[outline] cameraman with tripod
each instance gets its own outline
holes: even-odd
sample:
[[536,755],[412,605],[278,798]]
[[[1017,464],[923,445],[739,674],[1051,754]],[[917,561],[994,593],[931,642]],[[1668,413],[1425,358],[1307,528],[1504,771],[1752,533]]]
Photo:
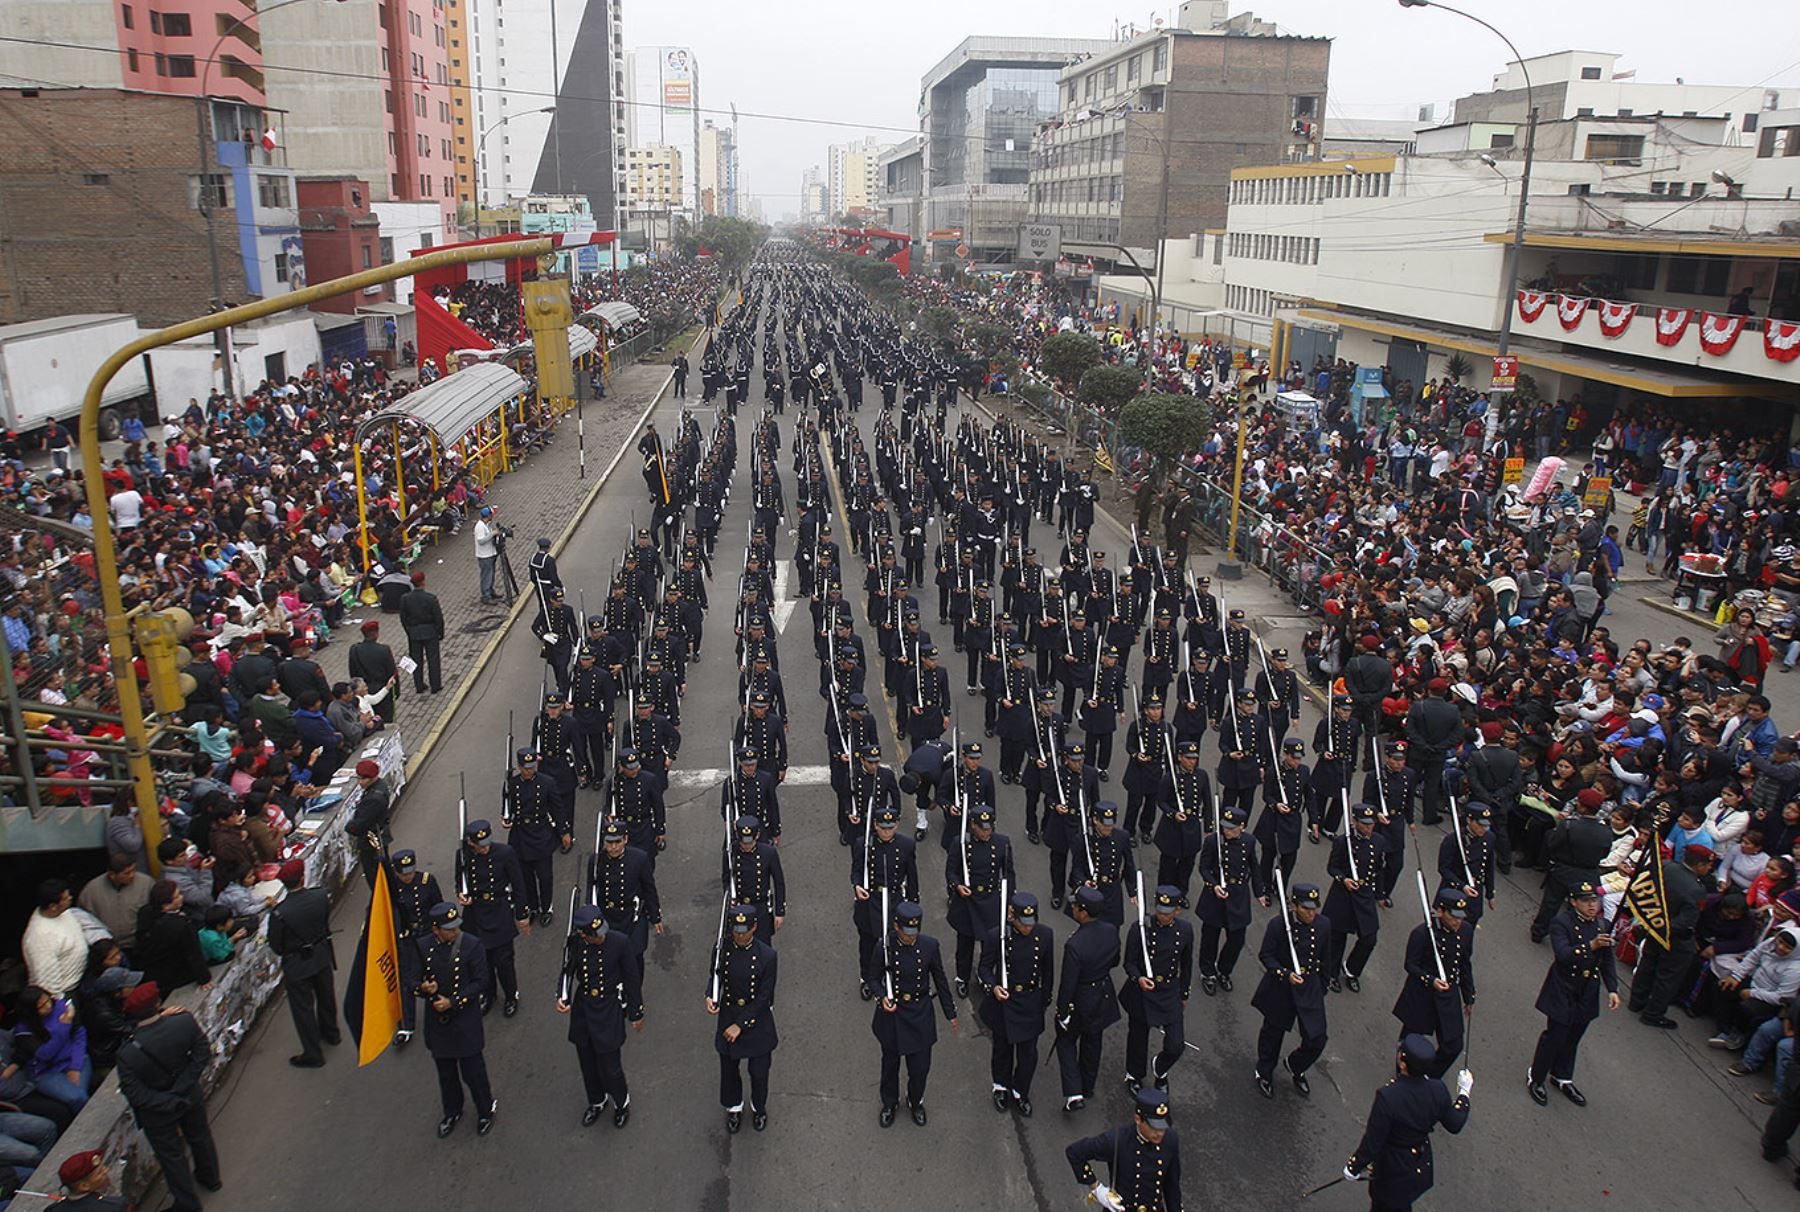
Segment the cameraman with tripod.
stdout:
[[[516,596],[517,588],[510,565],[505,559],[505,542],[513,533],[512,529],[499,524],[494,520],[495,508],[488,504],[480,509],[474,533],[474,539],[480,586],[480,603],[484,605],[509,601]],[[496,592],[496,567],[503,568],[507,593],[504,598]]]

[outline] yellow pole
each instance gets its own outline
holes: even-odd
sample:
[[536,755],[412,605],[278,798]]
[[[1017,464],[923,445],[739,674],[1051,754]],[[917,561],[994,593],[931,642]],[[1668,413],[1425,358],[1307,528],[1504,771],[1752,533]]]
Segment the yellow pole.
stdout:
[[407,512],[404,480],[405,468],[399,421],[392,424],[391,437],[394,454],[394,471],[396,495],[401,526],[401,549],[403,554],[409,543],[409,534],[406,522]]
[[146,847],[152,857],[163,833],[122,592],[97,435],[104,391],[121,368],[150,350],[279,313],[303,308],[321,300],[414,275],[421,271],[470,262],[539,256],[553,251],[551,238],[532,239],[441,249],[173,325],[142,336],[113,353],[97,369],[86,390],[79,427],[83,474],[91,518],[95,568],[104,612],[110,660],[118,698],[128,767],[134,782]]
[[353,461],[357,494],[357,500],[359,523],[359,544],[363,557],[365,575],[372,569],[372,560],[370,555],[367,522],[366,497],[360,436],[353,440]]

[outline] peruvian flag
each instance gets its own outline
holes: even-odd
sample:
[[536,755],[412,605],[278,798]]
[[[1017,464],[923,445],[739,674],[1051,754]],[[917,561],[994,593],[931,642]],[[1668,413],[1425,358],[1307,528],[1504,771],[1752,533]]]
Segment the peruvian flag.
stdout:
[[1535,322],[1547,304],[1548,296],[1546,292],[1521,289],[1518,296],[1518,310],[1521,318],[1528,322]]
[[279,144],[275,130],[271,127],[266,129],[261,135],[260,142],[266,152],[273,152]]
[[1623,334],[1629,326],[1636,313],[1634,304],[1603,301],[1596,308],[1598,322],[1603,335],[1609,338],[1616,338]]
[[1683,336],[1693,317],[1693,310],[1688,308],[1658,308],[1656,320],[1656,339],[1659,344],[1666,347],[1671,347],[1677,344]]
[[1701,345],[1706,352],[1714,356],[1722,356],[1730,351],[1744,328],[1747,317],[1740,315],[1725,315],[1703,312],[1700,317],[1699,333]]
[[1557,295],[1557,314],[1559,322],[1565,330],[1572,331],[1578,328],[1588,308],[1590,300],[1584,297]]
[[1764,322],[1765,354],[1771,359],[1784,363],[1793,361],[1800,356],[1800,321],[1784,321],[1771,319]]

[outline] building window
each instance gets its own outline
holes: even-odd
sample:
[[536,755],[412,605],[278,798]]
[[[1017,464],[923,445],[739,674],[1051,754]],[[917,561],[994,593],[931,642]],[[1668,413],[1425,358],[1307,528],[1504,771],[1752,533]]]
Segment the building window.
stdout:
[[390,89],[384,91],[384,103],[386,112],[392,115],[395,111],[393,91]]
[[88,186],[107,186],[110,182],[110,174],[100,173],[83,173],[82,178],[82,184]]
[[286,284],[289,280],[289,258],[286,252],[274,254],[274,276],[276,281]]
[[150,28],[152,33],[157,34],[161,34],[162,30],[162,14],[155,10],[150,10]]
[[1168,42],[1166,38],[1157,42],[1153,50],[1152,73],[1160,73],[1166,71],[1168,64]]
[[1131,56],[1128,62],[1127,71],[1127,85],[1135,85],[1141,80],[1142,54]]
[[455,192],[454,183],[451,177],[447,176],[443,178],[443,197],[453,197]]
[[1748,112],[1743,115],[1742,122],[1742,131],[1745,133],[1754,133],[1758,130],[1759,116],[1756,112]]
[[389,49],[384,46],[380,50],[381,60],[381,69],[385,74],[391,70],[391,62]]
[[1634,108],[1622,107],[1618,111],[1617,116],[1621,118],[1625,118],[1634,116]]
[[256,174],[259,207],[267,209],[291,208],[292,203],[288,177],[272,174]]
[[1576,116],[1579,118],[1590,118],[1594,116],[1595,110],[1591,107],[1579,107]]
[[1591,161],[1605,161],[1612,162],[1627,161],[1634,162],[1641,159],[1646,138],[1641,135],[1611,135],[1589,134],[1585,147],[1585,159]]
[[1602,77],[1602,69],[1597,66],[1587,66],[1581,68],[1580,77],[1582,80],[1593,81],[1599,81]]
[[186,13],[171,12],[162,14],[162,33],[169,37],[190,37],[192,33],[190,15]]
[[125,29],[134,29],[134,19],[133,10],[130,5],[121,5],[121,14],[122,24]]
[[388,151],[389,155],[397,155],[397,138],[396,133],[388,130],[387,135]]
[[427,109],[424,95],[421,93],[414,93],[414,104],[415,114],[418,118],[427,116]]
[[228,174],[218,173],[190,175],[190,195],[194,209],[222,209],[231,207],[230,180]]
[[422,23],[418,14],[413,12],[408,12],[408,23],[410,31],[415,37],[422,36]]
[[429,158],[430,154],[430,144],[428,136],[421,133],[416,135],[417,154],[425,158]]
[[174,78],[193,78],[196,74],[196,61],[194,55],[167,55],[168,75]]
[[403,198],[403,190],[401,182],[401,176],[397,173],[393,173],[390,179],[390,189],[392,197],[396,199]]
[[373,268],[374,264],[374,256],[372,247],[366,243],[361,246],[361,252],[362,268],[366,269]]
[[139,54],[137,50],[133,49],[127,49],[127,65],[129,70],[135,72],[139,70]]
[[1104,78],[1104,91],[1109,94],[1116,91],[1118,83],[1118,68],[1116,64],[1106,68]]

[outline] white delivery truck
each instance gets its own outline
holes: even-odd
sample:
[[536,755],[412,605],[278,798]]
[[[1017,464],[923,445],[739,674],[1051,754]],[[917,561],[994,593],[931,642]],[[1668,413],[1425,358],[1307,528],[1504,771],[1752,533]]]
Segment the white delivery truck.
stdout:
[[[82,402],[92,376],[107,357],[142,334],[135,316],[115,312],[59,316],[0,327],[0,416],[7,430],[26,436],[55,418],[75,431]],[[157,419],[145,360],[141,356],[122,367],[109,383],[103,396],[100,437],[109,440],[117,437],[123,416],[135,413],[151,424]]]

